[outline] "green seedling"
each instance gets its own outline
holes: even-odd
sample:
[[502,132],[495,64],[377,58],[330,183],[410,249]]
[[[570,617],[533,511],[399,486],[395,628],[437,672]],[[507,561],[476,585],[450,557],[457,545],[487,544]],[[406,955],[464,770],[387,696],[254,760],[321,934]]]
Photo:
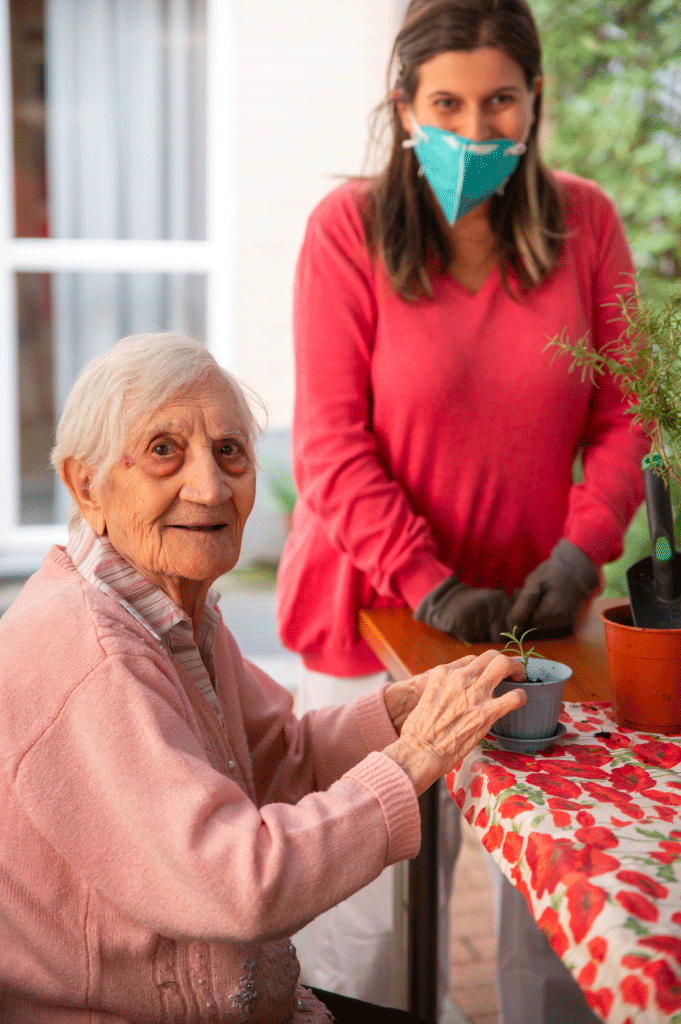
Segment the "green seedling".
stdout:
[[501,653],[509,654],[511,656],[517,657],[521,660],[526,678],[527,676],[527,665],[528,659],[532,656],[539,658],[545,657],[534,648],[530,648],[526,651],[524,645],[525,638],[532,632],[537,630],[534,627],[527,630],[519,636],[517,635],[518,627],[516,624],[511,632],[502,632],[501,636],[509,639]]

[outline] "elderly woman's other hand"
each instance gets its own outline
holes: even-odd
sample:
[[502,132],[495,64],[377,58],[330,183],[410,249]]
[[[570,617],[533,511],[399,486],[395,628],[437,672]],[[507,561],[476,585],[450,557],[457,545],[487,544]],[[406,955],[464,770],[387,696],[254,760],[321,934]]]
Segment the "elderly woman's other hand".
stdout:
[[[469,656],[449,665],[440,666],[402,685],[402,691],[386,689],[386,705],[396,728],[401,724],[400,738],[384,750],[408,775],[419,796],[439,778],[451,771],[470,751],[500,717],[524,704],[526,699],[524,690],[514,690],[495,699],[491,694],[502,679],[509,678],[519,681],[523,678],[523,668],[519,661],[493,651],[488,651],[477,657]],[[403,712],[410,701],[418,700],[406,717]]]

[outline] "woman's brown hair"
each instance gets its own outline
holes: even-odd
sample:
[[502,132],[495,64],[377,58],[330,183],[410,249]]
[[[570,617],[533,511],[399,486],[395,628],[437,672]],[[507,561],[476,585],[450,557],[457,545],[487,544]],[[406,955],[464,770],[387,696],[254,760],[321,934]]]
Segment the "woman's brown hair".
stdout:
[[[419,66],[440,53],[455,50],[471,51],[484,46],[500,49],[521,67],[529,90],[541,74],[541,50],[536,25],[526,0],[411,0],[393,47],[388,74],[389,98],[377,109],[376,116],[388,111],[392,130],[392,150],[385,169],[372,179],[363,215],[369,246],[384,262],[393,290],[408,301],[433,296],[429,268],[445,274],[455,256],[450,236],[446,233],[425,179],[418,175],[418,162],[413,150],[401,146],[408,137],[391,94],[397,89],[402,104],[411,104],[419,84]],[[507,268],[512,267],[525,291],[540,283],[554,269],[565,233],[560,198],[554,179],[539,157],[537,136],[541,112],[541,92],[534,100],[534,120],[526,143],[527,147],[502,196],[495,195],[490,199],[489,219],[496,241],[499,265],[504,285],[509,293]]]

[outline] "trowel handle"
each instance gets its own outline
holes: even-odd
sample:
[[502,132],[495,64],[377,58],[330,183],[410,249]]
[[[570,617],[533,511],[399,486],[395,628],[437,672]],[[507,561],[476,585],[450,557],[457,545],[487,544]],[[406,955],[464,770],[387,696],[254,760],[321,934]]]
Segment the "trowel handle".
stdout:
[[670,601],[674,599],[673,561],[675,550],[674,536],[669,484],[666,472],[662,475],[654,470],[653,465],[659,462],[659,456],[653,456],[652,461],[648,455],[643,462],[643,474],[646,504],[650,533],[653,574],[655,591],[659,598]]

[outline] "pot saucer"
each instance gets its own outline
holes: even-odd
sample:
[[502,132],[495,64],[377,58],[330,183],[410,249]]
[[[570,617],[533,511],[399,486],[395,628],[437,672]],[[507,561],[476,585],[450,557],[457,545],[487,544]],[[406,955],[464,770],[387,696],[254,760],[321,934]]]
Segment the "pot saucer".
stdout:
[[505,750],[524,753],[531,753],[546,749],[566,733],[566,726],[559,722],[555,731],[551,736],[538,738],[520,738],[497,735],[492,728],[488,735],[492,738],[496,744]]

